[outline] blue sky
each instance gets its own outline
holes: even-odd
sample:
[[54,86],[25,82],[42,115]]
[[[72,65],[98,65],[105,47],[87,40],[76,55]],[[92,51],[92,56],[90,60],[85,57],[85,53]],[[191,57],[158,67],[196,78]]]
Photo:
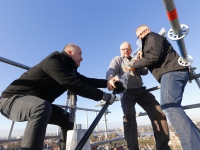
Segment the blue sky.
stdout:
[[[66,44],[70,43],[74,43],[80,46],[83,52],[83,61],[78,71],[85,76],[96,78],[105,78],[105,73],[112,58],[119,55],[119,45],[124,41],[129,41],[132,45],[133,51],[137,49],[135,31],[138,26],[142,24],[146,24],[150,27],[152,31],[159,32],[163,26],[168,32],[171,27],[166,15],[164,6],[162,0],[158,1],[153,1],[145,0],[141,1],[137,0],[133,1],[129,0],[124,1],[120,0],[103,0],[99,1],[85,0],[62,0],[58,1],[48,0],[38,1],[40,0],[30,1],[22,0],[18,1],[4,0],[0,0],[0,56],[31,67],[38,63],[49,54],[54,51],[61,51]],[[198,65],[200,64],[200,49],[199,42],[200,28],[200,23],[198,15],[200,14],[200,1],[180,1],[176,0],[175,3],[179,16],[179,22],[190,27],[189,33],[184,40],[188,54],[195,58],[192,66],[197,67],[196,73],[200,72]],[[0,62],[0,91],[3,91],[12,81],[20,76],[25,70]],[[120,102],[117,102],[108,108],[112,113],[107,116],[108,122],[108,128],[117,127],[122,127],[122,112]],[[192,83],[188,83],[186,87],[182,104],[186,105],[198,103],[199,99],[199,89],[194,80]],[[98,102],[80,97],[78,97],[78,107],[94,109],[101,109],[95,106]],[[6,136],[11,124],[12,123],[0,114],[0,136]],[[150,88],[159,85],[152,75],[143,76],[144,85]],[[13,135],[21,134],[21,130],[25,128],[26,123],[16,123],[14,129]],[[81,123],[85,128],[85,113],[82,111],[77,111],[77,123]],[[192,118],[199,117],[199,108],[195,109],[187,110],[187,114]],[[137,118],[138,125],[151,124],[147,116]],[[54,102],[57,104],[66,104],[66,93],[65,93]],[[89,124],[93,121],[95,114],[88,112],[89,118]],[[178,53],[180,52],[175,41],[170,41]],[[156,97],[160,101],[159,90],[152,92]],[[136,105],[137,112],[143,112],[142,108]],[[48,126],[48,132],[52,131],[52,128],[56,130],[54,126]],[[103,129],[103,120],[100,121],[102,127]]]

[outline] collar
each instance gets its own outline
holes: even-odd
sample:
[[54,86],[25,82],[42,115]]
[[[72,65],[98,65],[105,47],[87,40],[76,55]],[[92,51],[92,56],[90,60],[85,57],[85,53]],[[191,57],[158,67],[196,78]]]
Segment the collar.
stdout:
[[61,52],[61,53],[69,57],[71,56],[69,55],[67,55],[69,54],[64,51]]
[[132,58],[130,55],[128,58],[124,56],[121,57],[124,59],[125,59],[125,58],[129,60],[129,62]]
[[73,69],[77,69],[75,61],[73,60],[69,54],[64,51],[61,52],[63,59],[63,61],[68,64],[70,64],[70,65]]
[[145,42],[148,36],[152,33],[154,32],[149,32],[148,34],[143,37],[142,42],[142,47],[144,47]]

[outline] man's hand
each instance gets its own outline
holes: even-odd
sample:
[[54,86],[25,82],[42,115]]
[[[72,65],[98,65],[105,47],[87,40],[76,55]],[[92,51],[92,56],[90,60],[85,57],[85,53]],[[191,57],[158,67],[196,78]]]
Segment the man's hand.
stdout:
[[138,57],[134,57],[135,58],[131,58],[133,59],[131,60],[138,61],[139,58]]
[[142,59],[143,52],[140,50],[137,52],[137,57],[138,59]]
[[135,72],[136,69],[135,68],[127,67],[129,68],[125,68],[124,71],[127,72],[125,71],[130,71]]
[[113,104],[116,99],[116,96],[114,94],[106,93],[104,92],[102,99],[103,100],[111,104]]
[[116,90],[116,87],[114,83],[115,81],[119,81],[120,80],[116,77],[109,76],[108,78],[107,87],[109,91],[112,90],[112,92],[115,88]]

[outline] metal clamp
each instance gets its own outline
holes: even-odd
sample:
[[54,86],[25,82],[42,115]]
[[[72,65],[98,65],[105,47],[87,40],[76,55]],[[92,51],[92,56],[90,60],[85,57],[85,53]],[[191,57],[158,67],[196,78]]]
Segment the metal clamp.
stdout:
[[187,56],[187,60],[183,59],[185,58],[179,57],[178,62],[181,66],[190,66],[193,62],[193,57],[189,55]]
[[189,31],[189,27],[188,26],[184,24],[180,24],[182,32],[178,35],[175,35],[173,29],[171,28],[168,32],[168,38],[172,40],[179,40],[183,38],[187,35]]

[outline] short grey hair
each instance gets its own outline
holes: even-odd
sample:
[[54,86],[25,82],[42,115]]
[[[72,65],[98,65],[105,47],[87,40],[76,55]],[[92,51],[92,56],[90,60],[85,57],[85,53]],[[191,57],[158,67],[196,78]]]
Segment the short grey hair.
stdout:
[[131,44],[129,42],[125,41],[121,43],[120,48],[124,43],[125,45],[125,43],[129,45],[130,49],[132,50]]
[[140,28],[144,28],[148,29],[149,27],[147,25],[143,24],[144,25],[140,25],[136,30],[136,33]]
[[66,51],[70,49],[73,53],[74,51],[75,53],[76,49],[80,49],[80,47],[78,45],[71,43],[67,44],[63,49],[63,51]]

